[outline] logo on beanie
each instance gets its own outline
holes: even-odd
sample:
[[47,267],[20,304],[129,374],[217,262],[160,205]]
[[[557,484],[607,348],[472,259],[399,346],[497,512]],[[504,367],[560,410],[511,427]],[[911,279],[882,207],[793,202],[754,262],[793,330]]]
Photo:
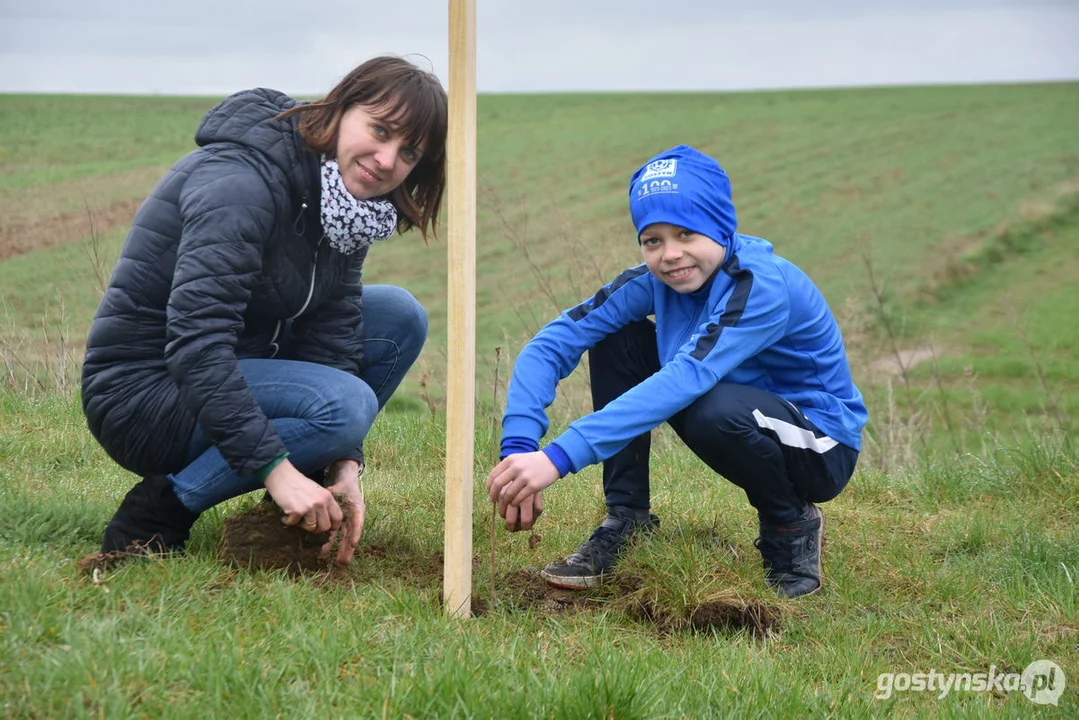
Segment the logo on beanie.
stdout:
[[655,178],[674,177],[677,169],[677,158],[655,160],[647,165],[639,181],[644,182]]
[[637,199],[650,195],[661,193],[678,193],[678,183],[673,183],[669,180],[653,180],[650,182],[642,182],[637,191]]

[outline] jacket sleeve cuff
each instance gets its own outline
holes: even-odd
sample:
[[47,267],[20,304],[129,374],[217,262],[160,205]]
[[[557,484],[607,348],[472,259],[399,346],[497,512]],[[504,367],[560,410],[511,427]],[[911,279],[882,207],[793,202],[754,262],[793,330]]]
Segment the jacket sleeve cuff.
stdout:
[[530,438],[515,436],[503,436],[500,448],[500,459],[503,459],[510,455],[529,452],[534,452],[539,449],[537,441]]
[[579,472],[586,467],[599,461],[592,447],[576,429],[571,426],[567,430],[556,438],[551,444],[557,444],[569,459],[570,469],[574,472]]
[[260,484],[264,484],[270,473],[283,461],[289,456],[290,452],[285,452],[255,472],[254,475]]
[[563,449],[556,443],[552,443],[543,449],[544,454],[548,457],[558,470],[560,478],[564,477],[571,472],[572,468],[571,462],[569,457]]

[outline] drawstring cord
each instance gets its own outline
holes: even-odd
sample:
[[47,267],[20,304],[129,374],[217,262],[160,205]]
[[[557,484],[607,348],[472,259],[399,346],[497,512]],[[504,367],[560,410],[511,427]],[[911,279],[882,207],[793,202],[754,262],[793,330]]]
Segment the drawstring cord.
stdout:
[[298,235],[302,236],[305,234],[306,226],[306,212],[308,205],[305,197],[301,202],[301,210],[294,223],[294,232]]

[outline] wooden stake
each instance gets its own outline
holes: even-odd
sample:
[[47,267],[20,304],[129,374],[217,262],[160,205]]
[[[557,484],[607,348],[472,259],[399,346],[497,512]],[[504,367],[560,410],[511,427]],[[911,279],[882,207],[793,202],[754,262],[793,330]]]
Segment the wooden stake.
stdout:
[[[500,463],[500,418],[498,410],[498,390],[499,372],[501,357],[501,346],[496,346],[493,390],[492,395],[492,468]],[[492,611],[496,603],[496,536],[498,513],[497,515],[498,502],[492,502],[489,526],[490,574],[490,588],[489,606]]]
[[475,47],[476,27],[475,0],[449,0],[449,125],[447,142],[448,260],[448,339],[444,583],[443,594],[447,615],[465,618],[471,616],[473,482],[475,398],[475,332],[476,124]]

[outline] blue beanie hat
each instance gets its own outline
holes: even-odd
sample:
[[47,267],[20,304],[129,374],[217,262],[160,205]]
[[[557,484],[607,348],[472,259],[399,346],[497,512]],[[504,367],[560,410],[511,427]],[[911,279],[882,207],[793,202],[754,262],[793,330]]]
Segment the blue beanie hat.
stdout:
[[726,247],[737,228],[736,214],[731,195],[731,185],[725,172],[714,159],[687,145],[679,145],[652,158],[632,175],[629,190],[629,206],[638,237],[647,226],[659,222],[669,223],[706,236]]

